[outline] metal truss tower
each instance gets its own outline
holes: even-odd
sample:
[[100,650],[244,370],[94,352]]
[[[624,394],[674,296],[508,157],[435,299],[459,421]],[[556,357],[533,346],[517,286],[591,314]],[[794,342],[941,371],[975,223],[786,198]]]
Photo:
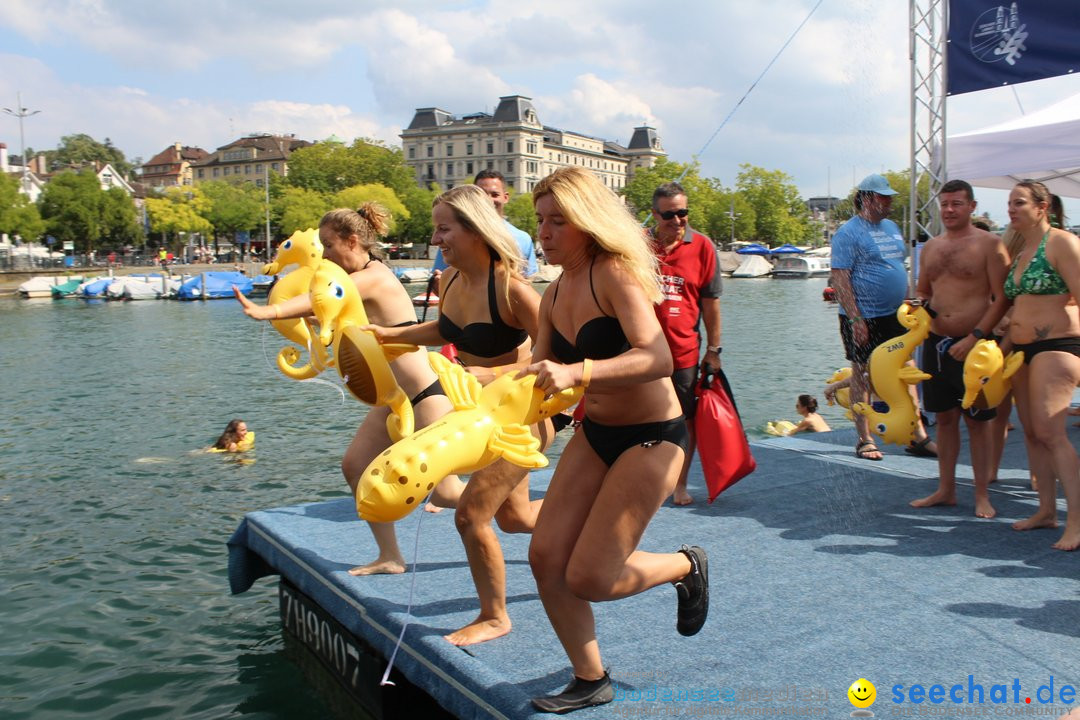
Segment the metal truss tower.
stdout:
[[909,48],[911,72],[911,150],[908,236],[913,248],[920,238],[933,237],[941,232],[937,196],[945,180],[946,158],[946,63],[948,0],[909,0],[910,16]]

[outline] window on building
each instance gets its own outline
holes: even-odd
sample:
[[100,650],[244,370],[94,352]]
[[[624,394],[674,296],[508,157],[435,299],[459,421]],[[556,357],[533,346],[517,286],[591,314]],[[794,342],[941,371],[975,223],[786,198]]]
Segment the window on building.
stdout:
[[454,162],[446,162],[446,174],[451,177],[454,173]]
[[448,143],[446,146],[446,155],[451,158],[454,154],[454,147],[452,143]]
[[264,182],[262,178],[256,178],[255,183],[256,187],[261,188],[264,186]]
[[508,174],[512,174],[514,171],[514,160],[506,160],[506,170]]
[[255,165],[255,172],[259,174],[263,173],[263,164],[259,163]]
[[466,143],[466,155],[473,155],[473,143]]
[[474,166],[473,162],[470,161],[466,163],[466,175],[472,175],[474,172]]
[[198,178],[203,180],[204,176],[204,169],[199,168],[197,172],[198,174]]
[[229,176],[231,171],[231,167],[226,166],[223,170],[223,175],[225,176]]
[[493,154],[494,152],[494,143],[492,142],[488,142],[487,145],[487,154]]
[[489,170],[494,170],[494,161],[490,160],[486,162],[486,169]]
[[433,163],[427,163],[427,179],[434,179],[435,176],[434,165]]
[[218,177],[219,173],[219,168],[213,168],[212,171],[212,176],[214,177]]
[[275,162],[271,164],[271,170],[278,172],[279,170],[279,163]]
[[534,161],[528,161],[527,164],[527,172],[532,173],[537,173],[537,163]]
[[535,142],[528,142],[526,148],[527,154],[536,154],[537,150],[537,146]]
[[252,171],[252,166],[250,165],[245,165],[244,168],[244,174],[246,175],[250,175]]
[[513,153],[514,151],[514,145],[513,141],[507,141],[506,146],[506,152],[509,153]]
[[409,147],[408,151],[408,155],[409,159],[415,159],[415,147]]

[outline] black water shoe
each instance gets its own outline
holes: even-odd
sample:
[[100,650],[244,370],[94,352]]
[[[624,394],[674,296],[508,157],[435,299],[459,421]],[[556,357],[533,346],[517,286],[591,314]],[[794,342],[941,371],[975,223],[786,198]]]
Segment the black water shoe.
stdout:
[[602,678],[592,681],[584,680],[575,676],[568,686],[558,695],[533,698],[531,702],[535,709],[541,712],[563,714],[584,708],[609,703],[614,699],[614,691],[609,675],[606,671]]
[[691,570],[684,578],[673,583],[677,591],[678,599],[677,631],[684,636],[692,636],[699,632],[707,619],[709,602],[708,566],[707,554],[702,547],[684,545],[678,550],[690,560]]

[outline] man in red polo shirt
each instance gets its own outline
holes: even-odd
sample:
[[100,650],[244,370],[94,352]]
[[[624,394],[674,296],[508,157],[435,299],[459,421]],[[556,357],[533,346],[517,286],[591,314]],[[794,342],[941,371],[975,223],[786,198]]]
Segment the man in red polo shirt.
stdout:
[[[694,429],[695,394],[694,387],[698,379],[699,364],[716,373],[720,368],[722,318],[719,298],[722,292],[721,277],[714,244],[708,237],[688,227],[688,203],[685,191],[677,182],[669,182],[658,187],[653,193],[652,214],[656,222],[653,232],[653,246],[660,264],[661,283],[664,299],[655,309],[672,353],[675,368],[672,380],[687,422],[690,444],[672,500],[677,505],[689,505],[694,501],[687,491],[687,475],[696,445]],[[707,352],[700,360],[700,326],[704,322]]]

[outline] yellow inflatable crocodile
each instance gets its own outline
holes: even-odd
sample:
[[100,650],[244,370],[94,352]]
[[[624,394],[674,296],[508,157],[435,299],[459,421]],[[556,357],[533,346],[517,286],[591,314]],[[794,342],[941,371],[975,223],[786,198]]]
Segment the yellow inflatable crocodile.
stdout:
[[[289,265],[298,264],[298,268],[277,280],[268,297],[268,304],[278,304],[297,296],[308,293],[313,275],[318,264],[322,259],[323,247],[316,230],[310,228],[304,231],[297,231],[279,245],[272,261],[264,266],[262,272],[267,275],[276,275]],[[277,366],[281,372],[292,379],[301,380],[316,376],[326,367],[327,355],[324,347],[312,341],[312,334],[306,320],[301,318],[271,320],[274,328],[286,339],[308,350],[312,357],[306,365],[296,366],[302,354],[295,347],[287,346],[277,354]]]
[[932,377],[916,367],[906,365],[917,347],[923,343],[928,336],[931,319],[926,309],[922,307],[911,308],[906,302],[897,310],[897,320],[909,330],[904,334],[886,341],[873,350],[869,360],[869,376],[874,393],[890,407],[887,413],[876,412],[868,403],[856,403],[851,406],[852,411],[867,418],[870,431],[887,442],[899,445],[907,445],[912,441],[918,418],[914,402],[907,387]]
[[516,380],[513,372],[502,375],[483,388],[476,378],[438,353],[429,353],[429,360],[455,410],[389,448],[367,467],[357,484],[357,512],[362,519],[375,522],[390,522],[405,517],[447,475],[475,472],[501,458],[522,467],[537,468],[547,466],[547,459],[539,451],[540,444],[528,426],[572,406],[581,396],[582,388],[572,388],[546,399],[541,391],[534,388],[535,376],[528,375]]
[[389,407],[392,413],[387,419],[387,428],[391,438],[396,441],[411,434],[414,428],[413,410],[410,401],[398,384],[388,364],[401,355],[418,349],[416,345],[400,344],[380,345],[372,333],[360,330],[361,326],[369,324],[362,299],[353,281],[343,269],[331,261],[323,259],[311,279],[310,292],[313,310],[320,327],[319,342],[322,346],[332,345],[332,357],[327,360],[327,365],[336,367],[350,392],[362,402],[372,405]]
[[1011,388],[1011,378],[1023,364],[1024,356],[1023,352],[1012,352],[1005,358],[995,340],[984,340],[977,341],[966,357],[963,368],[965,392],[962,402],[962,409],[968,409],[974,405],[978,409],[997,408]]

